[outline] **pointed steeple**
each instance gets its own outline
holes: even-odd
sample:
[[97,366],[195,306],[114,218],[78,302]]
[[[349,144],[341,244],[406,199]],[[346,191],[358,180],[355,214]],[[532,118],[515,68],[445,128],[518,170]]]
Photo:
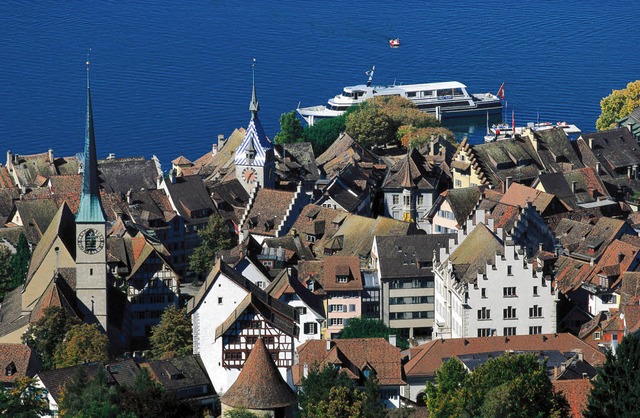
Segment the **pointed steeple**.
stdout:
[[256,89],[255,82],[255,64],[256,60],[254,57],[252,67],[252,99],[250,105],[251,116],[251,120],[253,120],[257,118],[257,114],[259,110],[259,103],[257,99]]
[[87,105],[85,134],[84,155],[82,182],[82,193],[78,212],[76,218],[76,222],[85,223],[105,223],[105,217],[100,200],[95,140],[90,87],[90,67],[89,54],[87,54],[87,59],[86,63],[87,71]]

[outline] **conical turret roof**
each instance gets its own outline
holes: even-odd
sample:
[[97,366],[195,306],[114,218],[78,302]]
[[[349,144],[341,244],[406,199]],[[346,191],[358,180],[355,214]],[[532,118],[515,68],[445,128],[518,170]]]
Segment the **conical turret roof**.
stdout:
[[273,361],[262,339],[258,338],[236,381],[220,399],[222,404],[236,408],[240,408],[264,410],[290,406],[297,402],[296,395],[284,380]]

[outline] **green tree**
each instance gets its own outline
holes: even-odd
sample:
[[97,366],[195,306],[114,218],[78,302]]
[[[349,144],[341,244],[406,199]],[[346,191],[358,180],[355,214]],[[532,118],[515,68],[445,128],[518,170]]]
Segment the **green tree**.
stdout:
[[246,410],[242,408],[237,408],[226,411],[224,414],[224,418],[269,418],[271,415],[267,413],[261,414],[257,414]]
[[467,376],[467,372],[463,364],[455,358],[451,358],[444,362],[436,372],[435,384],[428,381],[426,387],[426,402],[431,415],[435,417],[441,417],[454,416],[460,413],[460,406],[456,401],[456,392],[463,387]]
[[366,380],[363,394],[364,396],[362,403],[362,412],[364,417],[369,418],[387,418],[387,412],[385,407],[381,401],[380,385],[376,375],[373,372]]
[[8,292],[13,289],[12,264],[12,259],[13,257],[11,252],[5,245],[0,245],[0,297],[4,296]]
[[227,225],[223,218],[216,214],[210,216],[206,228],[197,232],[201,240],[200,246],[196,247],[189,259],[189,269],[199,275],[206,275],[214,264],[216,255],[219,251],[231,248],[233,245]]
[[596,122],[596,128],[601,131],[615,127],[616,121],[621,118],[628,116],[633,111],[640,106],[640,80],[628,83],[625,89],[617,90],[613,90],[610,95],[602,99],[600,103],[601,109],[601,114]]
[[44,310],[43,315],[40,319],[30,325],[26,332],[22,335],[22,342],[26,344],[33,350],[34,350],[40,361],[44,370],[48,370],[54,367],[54,356],[57,349],[64,339],[71,327],[81,322],[75,316],[71,316],[65,309],[57,307],[49,307]]
[[434,127],[418,128],[408,125],[403,125],[398,130],[398,134],[401,144],[408,148],[410,147],[417,148],[430,142],[432,138],[436,138],[439,137],[444,138],[453,145],[457,146],[458,144],[455,139],[453,132],[446,128],[442,127]]
[[346,117],[345,128],[346,132],[354,138],[358,142],[367,148],[371,148],[385,145],[395,140],[395,132],[393,120],[388,114],[383,111],[371,101],[366,101]]
[[193,345],[192,324],[184,309],[179,309],[172,306],[166,309],[163,313],[159,324],[153,327],[150,339],[153,355],[158,358],[166,359],[178,356],[185,356],[191,354]]
[[475,369],[472,373],[465,375],[463,365],[458,360],[451,360],[443,364],[441,373],[436,373],[436,386],[427,384],[427,405],[432,417],[464,416],[501,417],[536,417],[553,416],[558,417],[566,415],[566,401],[555,392],[544,365],[539,363],[537,356],[533,354],[513,355],[508,354],[490,360]]
[[135,418],[135,414],[124,412],[119,408],[118,403],[120,396],[117,387],[108,384],[106,372],[102,368],[90,379],[84,367],[80,366],[69,381],[62,390],[59,405],[61,415],[66,417],[81,418],[97,417],[112,418]]
[[62,343],[57,346],[54,357],[55,368],[60,368],[72,366],[84,363],[97,362],[105,362],[109,360],[108,351],[108,339],[106,335],[100,331],[96,324],[80,324],[71,326]]
[[274,136],[274,143],[277,144],[291,143],[298,142],[302,137],[304,129],[303,128],[300,120],[297,116],[296,111],[290,111],[292,112],[285,113],[280,116],[280,123],[281,131]]
[[12,281],[11,285],[13,289],[24,283],[28,271],[31,254],[25,234],[20,234],[16,248],[16,252],[12,257],[11,263]]
[[345,387],[351,390],[354,388],[354,383],[343,373],[327,364],[324,368],[310,367],[307,376],[302,378],[301,385],[301,389],[298,394],[298,399],[301,417],[304,418],[315,416],[310,414],[315,413],[317,406],[322,402],[329,402],[331,388]]
[[631,333],[623,338],[616,350],[615,354],[611,351],[606,352],[606,361],[593,382],[593,387],[589,397],[587,406],[584,416],[588,418],[595,417],[613,417],[638,416],[638,405],[640,401],[640,362],[640,337]]
[[360,318],[351,318],[345,326],[339,336],[340,339],[363,338],[384,338],[389,340],[389,335],[397,335],[397,346],[402,349],[406,349],[409,348],[409,344],[406,338],[398,336],[396,331],[390,328],[381,320],[362,317]]
[[18,418],[36,418],[46,414],[49,410],[49,406],[45,396],[41,388],[35,386],[32,378],[24,377],[16,380],[10,388],[0,385],[0,415]]
[[369,418],[363,412],[362,408],[364,402],[365,394],[352,387],[340,386],[329,388],[329,396],[326,400],[322,400],[318,403],[310,406],[306,416],[310,418],[324,418],[328,417],[343,418]]
[[340,116],[318,120],[313,126],[306,127],[303,132],[302,138],[303,142],[308,142],[312,144],[312,147],[316,156],[321,154],[339,137],[342,132],[345,132],[345,125],[347,114],[349,114],[352,108],[350,108],[346,113]]

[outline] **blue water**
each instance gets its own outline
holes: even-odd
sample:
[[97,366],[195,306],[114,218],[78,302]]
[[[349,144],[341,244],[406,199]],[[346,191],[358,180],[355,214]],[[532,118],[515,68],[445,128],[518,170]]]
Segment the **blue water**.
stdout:
[[[264,0],[260,2],[216,1],[192,1],[114,2],[41,0],[0,2],[0,156],[8,149],[21,154],[43,152],[51,146],[56,155],[71,155],[82,150],[85,104],[85,53],[92,48],[92,91],[98,152],[102,157],[113,151],[117,156],[158,155],[166,169],[172,159],[182,154],[193,160],[209,150],[218,133],[227,135],[248,123],[251,86],[251,59],[257,58],[256,75],[261,119],[270,137],[279,130],[278,116],[298,106],[320,105],[346,85],[364,82],[364,71],[376,64],[375,83],[408,83],[457,80],[467,84],[472,92],[496,91],[504,80],[508,104],[515,112],[517,123],[540,120],[573,122],[586,132],[594,130],[601,98],[640,76],[640,56],[635,52],[640,41],[637,23],[640,13],[626,3],[585,0],[503,2],[417,1],[320,1]],[[463,127],[475,141],[485,131],[481,121],[477,126]],[[389,49],[388,38],[398,36],[402,42],[401,48]]]

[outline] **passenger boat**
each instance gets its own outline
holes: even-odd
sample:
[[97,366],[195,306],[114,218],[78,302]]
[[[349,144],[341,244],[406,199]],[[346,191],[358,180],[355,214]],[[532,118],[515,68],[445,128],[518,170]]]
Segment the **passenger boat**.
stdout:
[[389,42],[390,47],[398,47],[400,46],[400,42],[399,38],[394,38],[396,39],[390,39]]
[[457,81],[401,85],[379,86],[372,85],[374,67],[366,73],[369,77],[367,84],[344,87],[342,93],[328,100],[328,106],[320,105],[302,108],[298,107],[297,111],[300,115],[309,125],[313,125],[316,119],[340,116],[350,107],[373,97],[388,96],[399,96],[409,99],[422,111],[434,114],[439,118],[476,116],[486,114],[502,114],[502,103],[499,97],[491,93],[469,94],[465,85]]
[[[561,128],[569,136],[579,135],[581,131],[576,125],[565,122],[552,123],[550,122],[540,122],[538,123],[530,122],[525,126],[516,126],[515,131],[517,135],[522,133],[527,127],[535,131],[542,131],[554,128]],[[495,135],[513,135],[513,128],[508,124],[500,124],[498,125],[494,125],[490,128],[490,132]]]

